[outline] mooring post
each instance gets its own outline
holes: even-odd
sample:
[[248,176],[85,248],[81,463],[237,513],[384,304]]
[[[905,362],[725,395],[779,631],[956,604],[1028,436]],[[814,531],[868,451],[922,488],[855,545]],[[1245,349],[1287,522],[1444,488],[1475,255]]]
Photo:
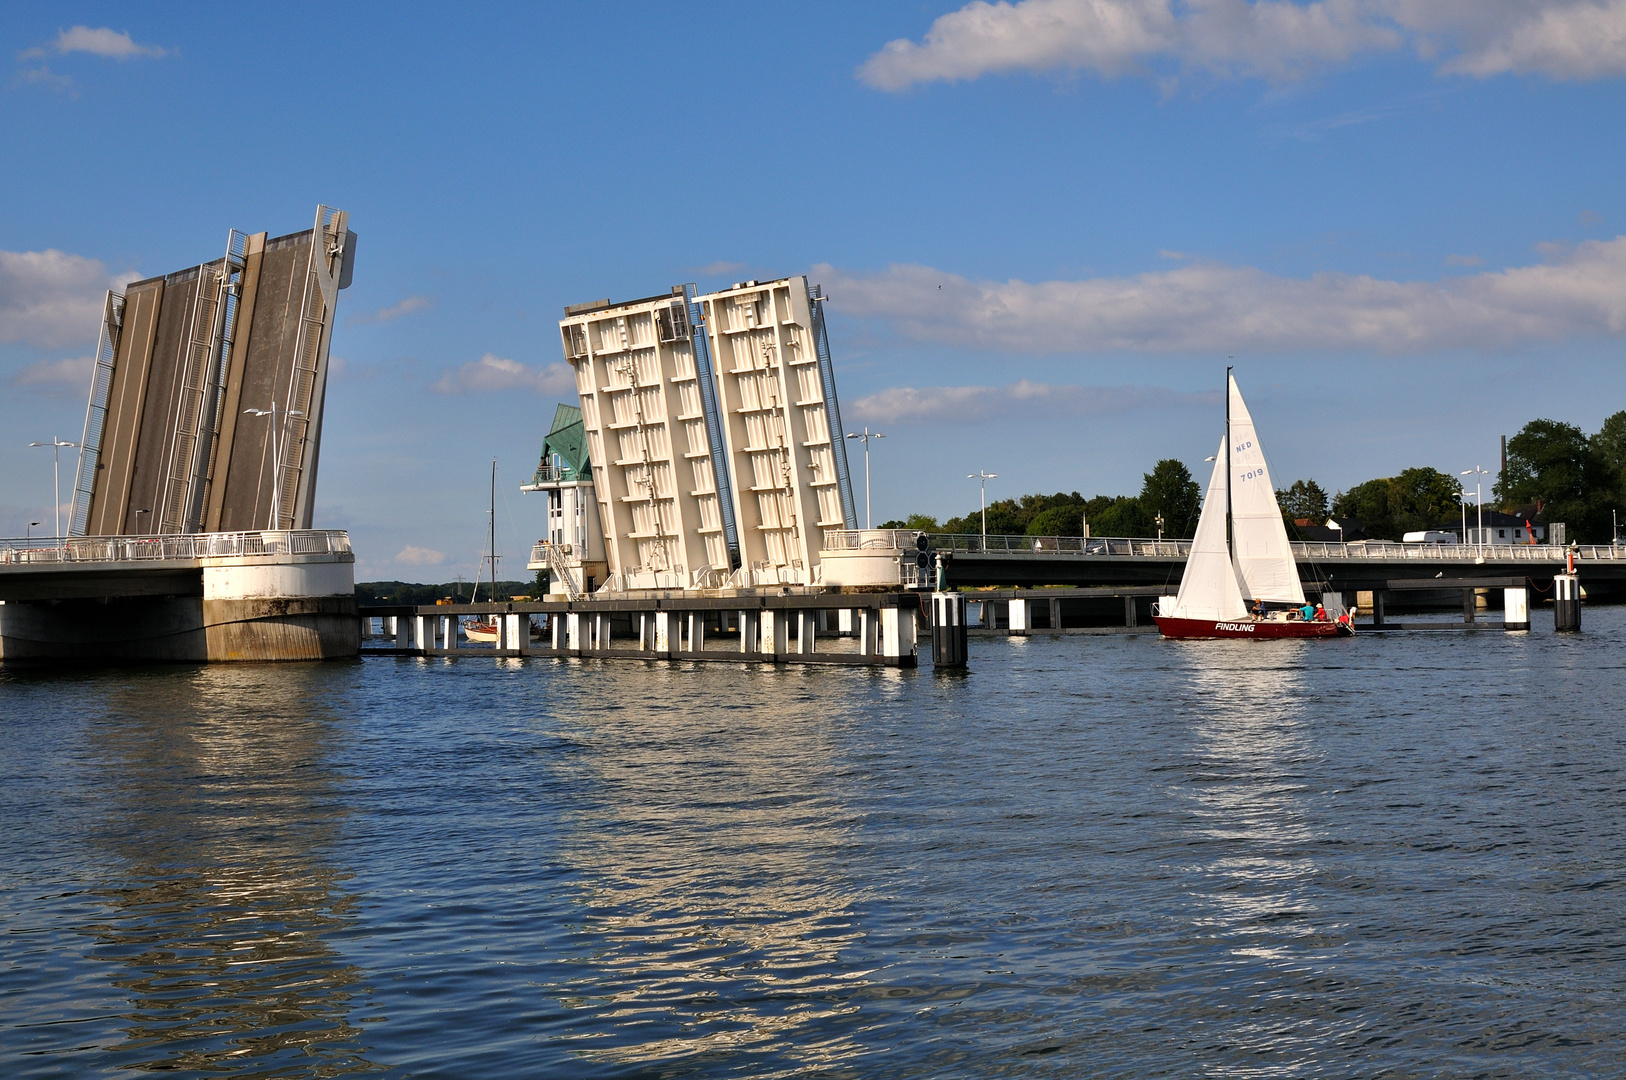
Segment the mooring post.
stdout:
[[1124,596],[1125,626],[1129,628],[1134,628],[1138,626],[1138,613],[1136,597],[1132,596]]
[[1385,624],[1385,592],[1381,590],[1372,590],[1373,628],[1382,628]]
[[1581,628],[1580,589],[1577,576],[1573,574],[1559,574],[1553,578],[1554,593],[1555,632],[1579,632]]
[[1463,620],[1465,624],[1474,624],[1476,615],[1476,594],[1473,588],[1463,588],[1462,596]]
[[1050,628],[1052,632],[1059,631],[1062,627],[1061,610],[1062,600],[1053,598],[1049,602],[1049,618]]
[[968,659],[968,647],[966,629],[968,606],[964,594],[959,592],[939,592],[932,595],[932,647],[934,668],[945,670],[966,668]]

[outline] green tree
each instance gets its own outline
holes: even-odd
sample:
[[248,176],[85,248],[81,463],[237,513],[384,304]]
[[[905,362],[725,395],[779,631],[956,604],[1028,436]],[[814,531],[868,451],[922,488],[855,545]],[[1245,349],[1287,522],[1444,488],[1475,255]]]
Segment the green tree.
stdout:
[[1054,506],[1038,514],[1030,521],[1026,535],[1041,536],[1082,536],[1084,511],[1083,506],[1079,504],[1070,504],[1063,506]]
[[1155,519],[1160,514],[1163,519],[1163,533],[1165,537],[1188,538],[1193,535],[1200,511],[1201,497],[1200,489],[1183,463],[1176,459],[1164,459],[1157,462],[1152,472],[1143,475],[1143,487],[1139,497],[1142,508],[1151,523],[1151,531],[1142,535],[1155,535]]
[[1400,540],[1406,532],[1425,530],[1455,520],[1459,506],[1456,493],[1460,490],[1456,477],[1432,468],[1420,467],[1405,470],[1396,477],[1380,478],[1356,485],[1334,498],[1332,507],[1334,515],[1358,519],[1368,535],[1376,539]]
[[1529,423],[1507,443],[1507,470],[1493,489],[1501,501],[1514,507],[1534,502],[1545,521],[1567,523],[1569,539],[1585,543],[1609,542],[1611,508],[1619,488],[1605,455],[1577,426],[1540,418]]
[[1601,457],[1610,471],[1615,490],[1613,496],[1617,507],[1626,502],[1626,411],[1619,411],[1607,418],[1599,430],[1590,440],[1592,447]]
[[896,519],[883,522],[878,528],[885,529],[914,530],[933,533],[943,531],[935,517],[918,513],[914,513],[901,520]]
[[1321,525],[1329,514],[1329,500],[1327,494],[1314,480],[1296,480],[1288,489],[1276,491],[1277,501],[1287,519],[1310,519],[1312,524]]
[[1126,496],[1109,499],[1107,506],[1090,514],[1089,528],[1091,537],[1143,537],[1156,534],[1152,515],[1148,512],[1140,498]]

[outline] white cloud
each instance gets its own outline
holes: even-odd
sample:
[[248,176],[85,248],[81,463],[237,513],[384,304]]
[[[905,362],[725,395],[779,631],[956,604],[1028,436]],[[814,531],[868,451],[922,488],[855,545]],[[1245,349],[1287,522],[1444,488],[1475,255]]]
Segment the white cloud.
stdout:
[[359,313],[348,318],[347,325],[364,325],[388,322],[433,306],[432,298],[424,296],[409,296],[396,304],[370,313]]
[[442,564],[445,560],[445,554],[439,551],[418,546],[408,545],[397,554],[394,561],[398,564],[416,566],[430,566]]
[[1561,79],[1584,79],[1626,74],[1626,0],[1183,0],[1024,0],[976,1],[934,20],[921,41],[892,40],[860,66],[857,76],[874,87],[894,91],[925,82],[966,80],[998,72],[1086,71],[1107,79],[1133,73],[1162,77],[1186,69],[1287,81],[1343,62],[1363,53],[1393,51],[1409,45],[1423,59],[1441,58],[1439,71],[1484,77],[1505,73],[1538,73]]
[[87,395],[94,364],[94,356],[49,360],[41,360],[23,367],[11,380],[13,385],[33,388],[50,396],[73,397],[83,397]]
[[567,363],[555,362],[541,368],[531,367],[517,361],[486,353],[480,360],[464,364],[454,372],[448,370],[432,387],[437,393],[454,394],[486,392],[519,389],[531,390],[544,395],[576,395],[574,372]]
[[121,288],[131,275],[109,276],[102,262],[53,250],[38,252],[13,252],[0,250],[0,343],[23,342],[48,348],[93,344],[100,329],[106,290]]
[[1002,387],[972,386],[890,388],[855,400],[848,408],[851,417],[861,421],[887,423],[914,423],[936,421],[963,422],[969,414],[981,418],[1015,416],[1031,417],[1103,415],[1155,409],[1198,402],[1211,403],[1218,400],[1218,394],[1190,394],[1149,387],[1095,387],[1038,383],[1023,379]]
[[902,265],[874,275],[849,274],[824,264],[815,268],[843,314],[888,321],[907,338],[1010,352],[1055,353],[1133,352],[1203,354],[1237,350],[1360,349],[1405,355],[1455,348],[1509,348],[1534,342],[1626,334],[1626,238],[1578,244],[1540,264],[1428,282],[1391,281],[1364,275],[1321,273],[1306,279],[1276,276],[1255,268],[1204,262],[1139,276],[1034,283],[975,281],[922,266]]
[[156,46],[136,44],[128,32],[116,32],[107,27],[93,28],[77,25],[69,29],[60,31],[55,41],[19,54],[21,59],[35,59],[50,55],[63,55],[79,52],[121,61],[139,57],[161,58],[169,54],[169,50]]

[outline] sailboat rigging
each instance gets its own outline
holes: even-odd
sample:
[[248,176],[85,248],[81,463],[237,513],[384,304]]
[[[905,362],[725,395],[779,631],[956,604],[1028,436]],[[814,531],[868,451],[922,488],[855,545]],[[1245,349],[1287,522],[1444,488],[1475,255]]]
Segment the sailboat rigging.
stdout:
[[1177,597],[1160,602],[1154,618],[1163,636],[1179,638],[1335,637],[1352,635],[1352,613],[1307,606],[1296,564],[1255,426],[1231,372],[1227,367],[1225,429]]

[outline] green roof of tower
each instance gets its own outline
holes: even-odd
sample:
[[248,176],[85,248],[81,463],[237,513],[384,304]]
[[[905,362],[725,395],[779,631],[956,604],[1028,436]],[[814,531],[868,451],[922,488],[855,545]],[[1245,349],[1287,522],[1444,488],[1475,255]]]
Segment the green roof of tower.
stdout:
[[545,438],[538,469],[533,483],[590,479],[591,474],[581,413],[578,407],[558,403],[550,430]]

